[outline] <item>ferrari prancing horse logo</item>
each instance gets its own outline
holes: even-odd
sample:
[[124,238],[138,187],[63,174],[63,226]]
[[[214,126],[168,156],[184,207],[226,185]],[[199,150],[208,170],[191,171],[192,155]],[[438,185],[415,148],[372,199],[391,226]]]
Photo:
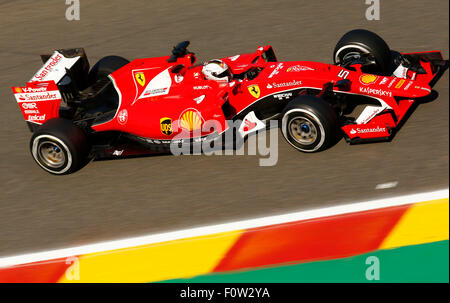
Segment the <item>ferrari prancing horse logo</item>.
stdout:
[[251,95],[256,98],[259,98],[260,94],[260,89],[258,85],[250,85],[249,87],[248,85],[248,90]]
[[139,72],[135,74],[135,78],[140,85],[143,86],[144,86],[146,82],[144,73],[143,72]]

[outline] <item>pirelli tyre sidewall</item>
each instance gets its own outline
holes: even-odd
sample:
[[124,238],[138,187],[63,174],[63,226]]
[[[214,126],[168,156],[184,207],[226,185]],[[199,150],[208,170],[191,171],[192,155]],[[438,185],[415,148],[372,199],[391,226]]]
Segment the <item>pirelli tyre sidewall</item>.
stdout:
[[57,175],[68,174],[77,170],[86,163],[88,152],[88,146],[87,137],[81,129],[72,124],[70,120],[56,118],[48,121],[38,128],[32,136],[30,142],[30,150],[33,158],[39,166],[48,172]]
[[[323,150],[327,148],[334,143],[338,136],[338,121],[335,113],[331,106],[319,97],[308,95],[297,97],[288,104],[282,113],[281,129],[284,137],[289,144],[298,150],[304,152],[315,152]],[[298,131],[301,127],[306,127],[306,133],[302,131],[300,135]]]

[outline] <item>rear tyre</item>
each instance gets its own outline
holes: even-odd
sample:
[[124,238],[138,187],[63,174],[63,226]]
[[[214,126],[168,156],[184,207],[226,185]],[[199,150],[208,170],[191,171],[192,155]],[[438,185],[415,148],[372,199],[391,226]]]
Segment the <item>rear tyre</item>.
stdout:
[[370,31],[362,29],[358,29],[347,32],[338,42],[333,52],[334,63],[341,65],[347,62],[357,60],[362,57],[366,57],[366,59],[369,64],[363,67],[365,72],[376,74],[385,75],[389,73],[391,66],[391,52],[385,41],[378,35]]
[[47,171],[53,174],[59,175],[72,173],[82,167],[86,162],[89,150],[89,147],[86,134],[79,128],[73,125],[70,120],[56,118],[48,121],[36,130],[30,140],[30,150],[33,157],[37,164]]
[[101,79],[106,77],[113,72],[119,69],[129,63],[131,62],[123,57],[117,56],[106,56],[98,61],[92,68],[88,75],[89,86]]
[[303,152],[315,152],[323,150],[335,143],[338,137],[339,129],[338,120],[336,114],[331,106],[322,99],[316,96],[308,95],[304,95],[296,98],[290,102],[282,112],[282,118],[281,129],[284,137],[290,145]]

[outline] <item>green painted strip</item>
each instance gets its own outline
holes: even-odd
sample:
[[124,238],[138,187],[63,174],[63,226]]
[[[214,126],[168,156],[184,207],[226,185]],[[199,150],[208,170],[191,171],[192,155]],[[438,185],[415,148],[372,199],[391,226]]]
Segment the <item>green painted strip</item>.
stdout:
[[[335,282],[379,282],[384,283],[407,282],[434,282],[449,283],[449,240],[385,250],[378,250],[370,253],[342,259],[315,262],[266,268],[241,272],[208,274],[188,279],[180,279],[165,281],[164,282],[203,283],[216,282],[214,283],[252,282],[256,283],[271,282],[297,283],[302,282],[315,282],[320,283]],[[369,272],[373,277],[375,264],[371,259],[371,255],[379,259],[379,280],[368,280],[365,273]]]

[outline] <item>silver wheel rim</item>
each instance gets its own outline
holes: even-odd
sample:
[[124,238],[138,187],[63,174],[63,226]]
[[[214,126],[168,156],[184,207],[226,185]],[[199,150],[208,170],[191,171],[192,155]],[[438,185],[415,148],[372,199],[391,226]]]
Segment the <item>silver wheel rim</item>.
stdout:
[[304,117],[296,117],[289,122],[288,129],[289,133],[294,140],[299,143],[303,145],[310,145],[316,142],[318,136],[318,132],[316,126],[308,119]]
[[49,167],[54,168],[59,168],[63,166],[66,161],[66,156],[63,150],[59,145],[52,141],[47,140],[39,142],[37,149],[37,154],[39,161],[40,161]]
[[[370,51],[360,46],[354,45],[346,45],[338,50],[336,53],[335,58],[335,63],[340,63],[344,62],[349,58],[354,57],[355,59],[360,58],[362,53],[366,54],[370,54]],[[339,59],[339,54],[345,49],[349,49],[347,48],[354,49],[346,54],[342,57],[342,60]],[[374,59],[370,60],[370,64],[376,64],[376,60],[373,58]]]
[[355,60],[360,58],[361,56],[361,54],[357,52],[350,52],[346,54],[345,54],[342,60],[342,62],[344,62],[350,58],[354,58]]

